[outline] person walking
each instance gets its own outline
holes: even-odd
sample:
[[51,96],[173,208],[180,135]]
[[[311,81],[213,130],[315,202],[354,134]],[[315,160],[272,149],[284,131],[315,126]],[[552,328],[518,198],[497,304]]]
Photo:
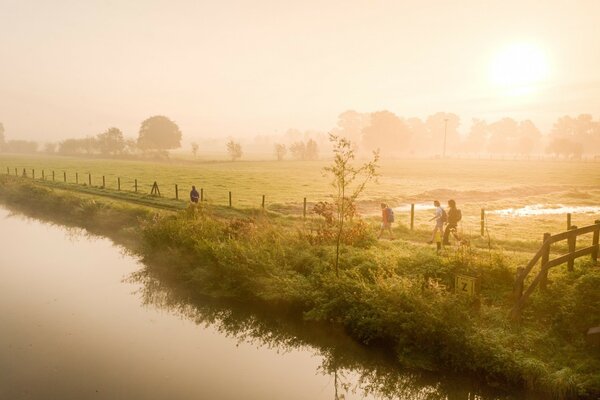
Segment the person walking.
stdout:
[[437,243],[436,236],[436,232],[439,232],[439,239],[443,234],[443,228],[446,214],[444,210],[443,210],[439,201],[435,199],[434,203],[435,209],[435,215],[429,221],[435,220],[435,225],[433,230],[431,240],[427,243],[432,244],[435,240]]
[[447,215],[448,223],[445,229],[443,237],[443,245],[450,245],[449,238],[450,233],[452,233],[455,239],[460,242],[460,239],[457,230],[457,223],[461,220],[462,216],[461,210],[457,209],[455,200],[451,199],[448,202],[448,208]]
[[195,187],[196,186],[192,186],[192,190],[190,192],[190,201],[193,203],[198,203],[200,195],[199,194]]
[[390,235],[390,239],[394,240],[394,236],[390,225],[394,222],[394,214],[392,209],[385,203],[381,203],[382,216],[382,220],[380,232],[378,236],[378,239],[382,237],[384,230],[388,231]]

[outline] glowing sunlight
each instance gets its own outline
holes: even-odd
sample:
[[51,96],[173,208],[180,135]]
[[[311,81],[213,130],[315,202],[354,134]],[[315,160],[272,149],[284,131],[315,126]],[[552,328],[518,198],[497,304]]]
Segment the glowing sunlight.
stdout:
[[515,96],[521,96],[530,94],[534,92],[537,85],[547,80],[550,75],[550,69],[548,59],[545,53],[539,46],[528,43],[516,43],[505,47],[496,53],[490,64],[490,80],[493,85],[504,93]]

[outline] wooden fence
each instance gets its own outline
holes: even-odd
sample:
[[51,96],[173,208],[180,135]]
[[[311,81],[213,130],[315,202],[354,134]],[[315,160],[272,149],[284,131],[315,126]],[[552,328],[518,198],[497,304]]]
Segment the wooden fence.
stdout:
[[[542,246],[525,267],[518,267],[514,288],[514,298],[515,302],[510,314],[510,317],[514,320],[519,320],[523,309],[528,299],[538,285],[542,288],[546,288],[548,272],[550,268],[566,263],[569,271],[573,271],[575,259],[591,254],[592,261],[597,262],[599,252],[600,220],[596,220],[593,225],[580,228],[571,225],[567,231],[554,235],[548,233],[544,233]],[[568,252],[554,259],[550,259],[551,246],[556,243],[567,240]],[[593,233],[591,246],[576,250],[577,237],[589,233]],[[541,260],[541,269],[525,290],[525,280],[535,266]],[[570,214],[568,219],[570,224]]]

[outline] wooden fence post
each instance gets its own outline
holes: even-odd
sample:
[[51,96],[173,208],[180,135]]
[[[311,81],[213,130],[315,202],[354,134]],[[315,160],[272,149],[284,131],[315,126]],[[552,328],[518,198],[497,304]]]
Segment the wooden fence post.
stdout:
[[32,169],[32,179],[35,179],[35,169]]
[[76,177],[76,184],[78,184],[78,173],[77,171],[75,175]]
[[232,207],[232,193],[233,192],[229,191],[229,207]]
[[63,171],[63,177],[65,184],[67,182],[66,173],[66,171]]
[[484,236],[485,234],[485,211],[483,207],[481,210],[481,222],[480,220],[481,228],[481,233],[480,231],[481,236]]
[[306,216],[307,203],[307,199],[305,196],[303,199],[303,217],[305,220]]
[[134,185],[135,191],[137,194],[138,188],[138,184],[137,179],[134,179]]
[[55,179],[55,172],[53,169],[52,174],[52,180],[54,183]]
[[24,167],[23,170],[22,177],[27,177],[26,169]]
[[117,186],[118,191],[122,190],[121,189],[121,181],[119,176],[117,179],[118,188]]
[[42,180],[45,180],[45,172],[42,168]]
[[179,200],[178,190],[178,186],[179,185],[175,184],[175,196],[176,200]]
[[568,231],[571,227],[571,213],[567,213],[567,229]]
[[204,192],[203,188],[201,188],[200,193],[200,200],[201,202],[204,201]]
[[18,176],[17,168],[15,168],[15,176]]
[[262,198],[262,203],[261,205],[263,210],[265,207],[265,196],[263,193]]
[[516,271],[515,284],[514,282],[513,293],[513,298],[515,302],[519,301],[523,293],[524,285],[524,280],[522,275],[524,274],[525,268],[523,267],[518,267]]
[[544,248],[543,253],[541,257],[541,265],[540,288],[545,289],[547,285],[547,281],[548,269],[544,266],[548,263],[550,255],[550,245],[545,245],[546,241],[550,238],[551,234],[549,233],[544,233],[543,238],[543,244]]
[[599,247],[600,227],[600,220],[595,220],[595,224],[597,225],[596,229],[593,234],[592,246],[594,246],[594,248],[591,255],[593,261],[596,262],[598,261]]
[[92,182],[91,173],[88,173],[88,181],[90,187],[92,184]]
[[413,230],[414,228],[414,217],[415,207],[414,203],[411,204],[410,215],[410,229]]
[[106,186],[105,181],[105,177],[103,174],[102,179],[102,188],[105,188]]
[[[567,239],[568,245],[569,253],[574,253],[576,248],[576,237],[578,237],[574,234],[570,234]],[[568,271],[573,271],[574,269],[574,261],[575,259],[572,254],[568,261],[567,265],[568,267]],[[578,227],[574,225],[573,224],[569,230],[574,230]]]

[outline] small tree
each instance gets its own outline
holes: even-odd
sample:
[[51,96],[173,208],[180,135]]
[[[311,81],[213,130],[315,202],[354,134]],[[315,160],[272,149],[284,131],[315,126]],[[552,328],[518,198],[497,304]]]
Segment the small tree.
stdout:
[[310,139],[306,142],[305,151],[305,159],[308,160],[317,160],[318,158],[318,146],[315,140],[311,139]]
[[195,159],[196,158],[199,147],[199,146],[196,142],[192,142],[191,144],[192,152],[193,155]]
[[325,175],[329,175],[332,179],[331,183],[335,191],[332,196],[334,201],[335,208],[336,238],[335,236],[336,248],[335,260],[334,264],[336,275],[339,275],[339,258],[341,239],[344,232],[346,220],[351,219],[354,213],[347,212],[355,208],[355,201],[364,190],[369,181],[376,179],[379,157],[379,150],[373,152],[373,159],[359,167],[354,166],[352,163],[355,158],[354,148],[349,140],[345,138],[330,134],[329,139],[333,146],[334,160],[331,166],[323,168]]
[[300,160],[305,160],[306,154],[306,146],[304,142],[302,141],[297,141],[299,142],[294,142],[290,147],[290,151],[295,159]]
[[227,151],[232,161],[234,161],[242,157],[243,153],[242,152],[241,144],[237,142],[234,142],[233,139],[232,139],[227,142]]
[[283,144],[276,143],[274,146],[274,151],[278,161],[282,161],[285,156],[287,152],[287,149],[285,145]]
[[0,123],[0,151],[2,151],[6,144],[5,141],[4,131],[5,133],[4,127],[2,123]]
[[125,147],[125,140],[122,132],[117,128],[113,127],[102,133],[97,135],[96,140],[97,146],[101,154],[106,155],[114,154],[113,155],[122,153]]

